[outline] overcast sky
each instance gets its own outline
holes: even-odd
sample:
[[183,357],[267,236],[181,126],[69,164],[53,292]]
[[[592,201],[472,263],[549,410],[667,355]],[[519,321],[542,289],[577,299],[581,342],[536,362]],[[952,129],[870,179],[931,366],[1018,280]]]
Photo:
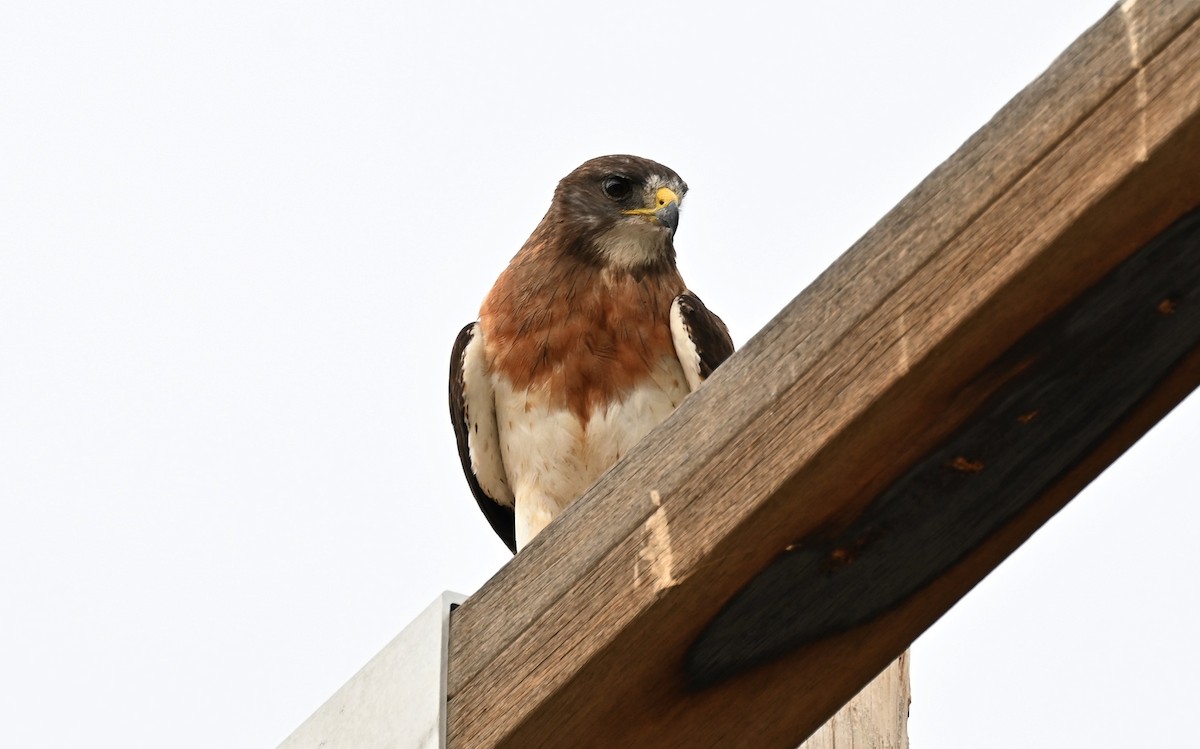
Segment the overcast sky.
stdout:
[[[677,241],[683,275],[743,343],[1108,8],[1108,0],[945,0],[847,3],[593,4],[159,2],[11,2],[0,9],[0,737],[11,747],[274,747],[444,589],[471,594],[510,557],[474,506],[459,467],[444,401],[449,348],[496,276],[545,211],[555,182],[588,157],[631,152],[669,164],[691,185]],[[1192,397],[915,644],[911,733],[914,749],[1178,745],[1194,734],[1200,622],[1195,531],[1200,524],[1194,469],[1200,437],[1200,404]]]

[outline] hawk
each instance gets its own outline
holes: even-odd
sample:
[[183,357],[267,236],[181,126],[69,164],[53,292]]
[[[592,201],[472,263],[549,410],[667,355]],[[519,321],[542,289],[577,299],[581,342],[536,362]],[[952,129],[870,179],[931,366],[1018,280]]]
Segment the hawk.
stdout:
[[734,351],[726,325],[687,288],[676,266],[674,239],[687,186],[673,170],[647,159],[620,154],[588,160],[558,183],[548,212],[496,281],[480,308],[479,319],[463,328],[454,344],[450,368],[450,410],[462,465],[473,495],[493,529],[514,553],[526,544],[652,428],[661,422]]

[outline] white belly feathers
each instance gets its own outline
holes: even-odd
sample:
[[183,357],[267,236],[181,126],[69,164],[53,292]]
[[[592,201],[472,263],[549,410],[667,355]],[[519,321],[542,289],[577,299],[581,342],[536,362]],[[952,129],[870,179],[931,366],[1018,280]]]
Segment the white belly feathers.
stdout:
[[515,393],[504,376],[494,376],[495,411],[504,470],[515,498],[517,546],[522,547],[647,433],[665,419],[690,391],[683,369],[675,357],[661,359],[650,378],[629,392],[620,401],[597,405],[583,423],[570,410],[550,405],[537,389]]

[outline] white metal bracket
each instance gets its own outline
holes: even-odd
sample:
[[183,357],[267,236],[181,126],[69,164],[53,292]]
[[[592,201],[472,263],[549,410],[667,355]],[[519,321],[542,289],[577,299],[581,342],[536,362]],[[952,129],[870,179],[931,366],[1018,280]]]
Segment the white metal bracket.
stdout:
[[442,594],[281,744],[279,749],[426,749],[445,749],[447,668],[450,610],[465,600],[465,596],[447,591]]

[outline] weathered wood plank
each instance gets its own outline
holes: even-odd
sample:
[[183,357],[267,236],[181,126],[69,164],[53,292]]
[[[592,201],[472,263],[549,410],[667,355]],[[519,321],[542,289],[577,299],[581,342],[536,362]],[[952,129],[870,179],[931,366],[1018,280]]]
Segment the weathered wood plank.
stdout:
[[685,667],[693,684],[705,685],[833,633],[845,631],[876,619],[935,579],[1033,503],[1154,389],[1187,353],[1200,344],[1200,212],[1194,210],[1120,265],[1079,298],[1011,347],[984,375],[1007,380],[958,430],[873,500],[865,510],[845,526],[796,540],[729,601],[690,649]]
[[1200,4],[1140,2],[1114,9],[759,334],[671,418],[455,614],[450,665],[450,739],[453,746],[795,746],[1098,471],[1196,381],[1183,367],[1146,398],[1073,469],[945,574],[871,623],[831,637],[700,691],[687,684],[684,654],[724,604],[789,544],[820,530],[847,526],[894,481],[969,418],[1013,374],[990,367],[1019,340],[1200,201],[1200,42],[1192,24]]
[[[770,353],[777,340],[785,337],[795,350],[785,363],[795,374],[812,367],[845,332],[1011,186],[1029,168],[1135,74],[1127,43],[1131,23],[1124,12],[1114,10],[1067,50],[1053,66],[1000,111],[994,119],[920,185],[748,344]],[[536,613],[552,604],[574,577],[568,572],[593,563],[618,539],[646,518],[644,509],[597,523],[599,534],[576,542],[554,566],[535,568],[528,554],[510,563],[467,604],[467,609],[488,605],[496,613],[506,610],[512,614],[487,618],[462,615],[457,623],[451,693],[481,669],[494,653],[468,644],[483,639],[499,647],[515,638]],[[1156,50],[1192,17],[1162,19],[1154,15],[1137,22],[1148,41],[1138,46],[1144,56]],[[700,426],[706,435],[721,425],[726,414],[711,413]],[[602,508],[592,501],[571,510],[598,515]],[[515,584],[524,590],[519,598],[510,594]],[[684,469],[704,464],[699,458]],[[1196,3],[1187,4],[1194,16]]]

